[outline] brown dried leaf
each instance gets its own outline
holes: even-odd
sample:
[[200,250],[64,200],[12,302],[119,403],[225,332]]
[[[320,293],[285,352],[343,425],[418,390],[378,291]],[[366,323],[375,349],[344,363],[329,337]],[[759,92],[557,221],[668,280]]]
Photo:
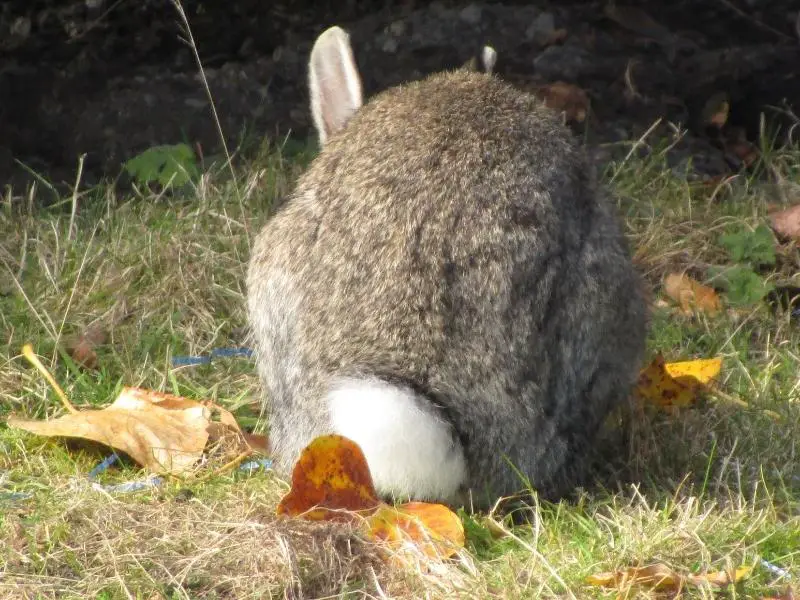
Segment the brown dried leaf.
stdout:
[[75,362],[77,364],[87,369],[95,369],[97,366],[97,356],[92,343],[85,338],[81,337],[72,345],[68,347],[68,353]]
[[757,146],[746,140],[739,140],[726,145],[726,149],[737,158],[741,161],[742,165],[747,168],[751,166],[759,159],[760,155]]
[[[124,387],[112,405],[103,409],[78,412],[47,421],[25,420],[10,416],[7,425],[49,437],[58,436],[89,439],[112,447],[127,454],[137,462],[155,473],[179,474],[190,470],[201,456],[212,432],[218,437],[239,429],[230,412],[210,403],[206,404],[178,396],[137,388]],[[212,421],[213,411],[219,411],[220,422]]]
[[106,343],[109,336],[109,330],[118,324],[126,320],[130,315],[124,299],[116,304],[111,311],[91,324],[82,332],[67,342],[66,347],[68,354],[78,365],[88,369],[95,369],[97,365],[97,359],[96,348]]
[[702,114],[703,122],[707,125],[715,127],[719,129],[723,127],[729,118],[730,107],[727,96],[724,92],[717,92],[710,97],[705,103]]
[[584,90],[576,85],[561,81],[557,81],[552,83],[541,86],[536,90],[537,94],[549,108],[564,114],[567,121],[584,122],[589,109],[589,100],[588,96]]
[[796,241],[800,241],[800,204],[782,210],[773,212],[769,215],[771,227],[779,237]]
[[679,305],[684,314],[694,314],[700,312],[704,312],[709,315],[716,315],[721,309],[721,300],[715,291],[711,288],[701,284],[685,274],[673,273],[664,278],[664,291],[667,296]]
[[594,574],[586,578],[586,582],[592,585],[606,587],[624,588],[636,585],[646,586],[656,589],[675,588],[679,586],[682,580],[680,575],[664,564],[654,564],[643,567],[630,567],[623,570]]
[[748,566],[743,566],[731,571],[719,571],[697,575],[690,574],[686,577],[686,581],[691,584],[697,586],[708,584],[721,588],[740,581],[748,576],[752,572],[752,567]]
[[564,28],[558,28],[551,31],[547,38],[542,42],[542,47],[548,47],[554,45],[559,44],[566,40],[568,36],[568,31]]
[[97,346],[104,344],[107,340],[108,335],[102,324],[98,323],[94,323],[78,336],[67,344],[67,351],[72,359],[79,365],[87,369],[95,369],[97,365],[97,355],[95,350]]
[[592,585],[622,589],[634,586],[643,586],[658,590],[669,589],[679,589],[688,584],[699,586],[708,584],[717,587],[725,587],[746,578],[752,570],[750,566],[741,567],[732,572],[722,571],[699,575],[692,575],[684,576],[663,564],[658,563],[642,567],[632,567],[612,572],[606,572],[592,575],[586,578],[586,582]]
[[264,435],[248,433],[243,431],[242,434],[249,447],[254,451],[266,455],[270,455],[270,447],[268,437]]
[[757,146],[749,141],[745,130],[740,127],[729,127],[728,131],[723,140],[723,146],[727,156],[736,159],[741,163],[741,167],[748,168],[754,164],[760,157],[760,152]]

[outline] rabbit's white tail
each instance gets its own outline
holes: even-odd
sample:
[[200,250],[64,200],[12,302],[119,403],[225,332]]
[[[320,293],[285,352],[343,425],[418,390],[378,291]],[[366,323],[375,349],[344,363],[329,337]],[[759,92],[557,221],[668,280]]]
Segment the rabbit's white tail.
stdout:
[[466,479],[466,464],[462,447],[451,425],[434,412],[428,399],[417,394],[408,388],[394,385],[378,379],[341,378],[335,381],[327,395],[333,431],[356,442],[364,453],[378,493],[404,498],[411,497],[417,500],[435,500],[446,501],[454,498]]

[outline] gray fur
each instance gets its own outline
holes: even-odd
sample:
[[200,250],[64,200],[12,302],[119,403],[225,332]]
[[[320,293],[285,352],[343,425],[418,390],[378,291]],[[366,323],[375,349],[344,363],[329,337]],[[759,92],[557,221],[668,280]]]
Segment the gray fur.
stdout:
[[278,468],[288,473],[303,446],[330,429],[324,395],[335,377],[376,377],[414,388],[432,412],[447,418],[464,447],[468,468],[468,488],[486,500],[524,488],[514,468],[522,472],[544,497],[559,497],[574,485],[591,453],[595,434],[610,410],[627,396],[638,370],[645,339],[645,304],[613,204],[594,187],[581,151],[555,115],[535,98],[491,76],[462,69],[387,90],[367,102],[337,131],[329,132],[323,150],[300,180],[292,196],[266,224],[255,243],[248,273],[248,306],[258,365],[270,411],[270,437]]

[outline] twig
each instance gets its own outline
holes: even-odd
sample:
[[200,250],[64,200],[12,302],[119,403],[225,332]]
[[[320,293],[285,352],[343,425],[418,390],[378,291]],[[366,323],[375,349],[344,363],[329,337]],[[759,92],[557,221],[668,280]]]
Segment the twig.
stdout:
[[72,195],[71,202],[71,209],[69,225],[67,237],[68,241],[72,241],[75,231],[75,220],[77,212],[78,200],[79,193],[78,192],[82,176],[83,168],[86,154],[82,154],[79,159],[78,171],[77,171],[75,184]]
[[68,43],[73,43],[81,39],[101,23],[114,9],[126,0],[117,0],[97,18],[87,24],[80,32],[69,39]]
[[252,448],[249,448],[242,452],[229,462],[224,465],[205,474],[199,477],[188,479],[193,484],[195,484],[203,482],[215,476],[220,476],[227,472],[232,470],[240,464],[247,458],[251,456],[254,452]]
[[209,100],[210,105],[215,124],[217,128],[221,144],[226,157],[226,162],[231,174],[232,180],[237,197],[240,197],[236,176],[232,163],[232,159],[225,139],[221,124],[210,88],[188,20],[187,16],[180,0],[171,0],[180,17],[185,29],[185,33],[187,37],[186,41],[190,47],[193,53],[205,91]]
[[41,362],[35,354],[31,344],[25,344],[22,350],[23,356],[35,367],[36,367],[52,387],[61,400],[68,412],[75,414],[79,412],[70,402],[66,394],[47,369]]
[[769,32],[787,41],[795,41],[792,37],[762,22],[743,11],[728,0],[717,0],[722,4],[734,12],[739,16],[750,21],[759,28]]

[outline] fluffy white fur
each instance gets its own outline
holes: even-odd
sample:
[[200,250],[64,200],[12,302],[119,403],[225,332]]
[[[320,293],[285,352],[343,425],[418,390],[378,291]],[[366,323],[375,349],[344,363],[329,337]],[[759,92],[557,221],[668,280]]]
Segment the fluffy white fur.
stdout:
[[466,478],[466,463],[461,445],[452,434],[452,427],[434,414],[424,409],[426,399],[416,399],[413,391],[373,379],[356,379],[348,378],[335,381],[327,395],[333,431],[356,442],[364,453],[378,493],[400,497],[445,501],[453,499]]

